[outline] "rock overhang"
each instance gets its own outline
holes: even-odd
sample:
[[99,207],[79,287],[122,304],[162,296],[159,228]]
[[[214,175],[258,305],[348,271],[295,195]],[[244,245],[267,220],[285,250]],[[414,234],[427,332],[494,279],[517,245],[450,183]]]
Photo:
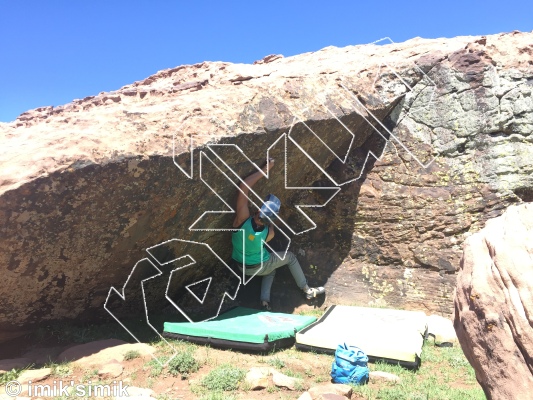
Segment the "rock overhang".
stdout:
[[[4,327],[11,329],[49,319],[78,318],[91,319],[104,300],[110,285],[121,286],[135,262],[145,256],[144,249],[176,236],[191,236],[188,226],[205,210],[220,209],[221,203],[203,183],[183,175],[190,163],[191,134],[196,155],[203,153],[217,160],[207,143],[232,144],[240,147],[253,160],[265,159],[268,147],[290,130],[293,139],[325,170],[320,172],[298,148],[290,158],[298,166],[290,173],[296,184],[326,185],[325,173],[340,183],[362,175],[328,206],[313,212],[320,229],[294,239],[308,264],[317,259],[327,265],[315,279],[330,279],[339,288],[335,271],[341,264],[354,269],[353,278],[375,298],[388,297],[392,303],[450,309],[437,301],[426,285],[434,284],[449,299],[461,236],[514,200],[512,191],[530,187],[527,130],[530,103],[523,101],[520,110],[509,109],[504,142],[518,137],[526,154],[521,170],[514,168],[515,180],[500,179],[506,167],[516,165],[512,153],[495,168],[490,165],[491,154],[472,154],[483,146],[491,148],[487,134],[501,125],[482,107],[497,110],[507,90],[512,92],[514,79],[521,81],[518,98],[527,99],[528,76],[529,47],[518,45],[514,61],[505,47],[523,41],[529,34],[513,34],[483,38],[459,38],[448,40],[420,40],[382,46],[329,49],[252,66],[223,63],[204,63],[164,71],[112,93],[103,93],[56,108],[42,108],[24,114],[14,123],[1,125],[7,155],[3,182],[4,250],[7,288],[23,282],[26,287],[6,300]],[[339,150],[346,149],[351,139],[339,121],[356,133],[350,161],[343,163],[330,150],[319,151],[324,141]],[[194,232],[193,238],[210,242],[223,254],[228,248],[212,231]],[[235,153],[232,167],[239,176],[250,171],[250,163]],[[282,193],[284,204],[317,201],[316,196],[307,199],[302,194]],[[468,114],[473,109],[495,127],[479,129]],[[280,193],[284,176],[276,176],[263,189]],[[369,150],[383,158],[366,171],[362,169]],[[480,88],[491,87],[499,104],[488,102]],[[229,223],[227,215],[206,224],[214,229]],[[231,202],[232,185],[219,185],[224,198]],[[312,252],[323,247],[339,254],[324,256]],[[421,168],[436,155],[447,155],[428,168]],[[484,76],[500,78],[500,85],[485,82]],[[421,286],[403,270],[413,268]],[[306,226],[295,211],[292,224]],[[193,170],[198,174],[200,158],[193,156]],[[216,184],[223,182],[214,168],[211,178]],[[438,87],[437,96],[431,94],[431,81]],[[470,100],[461,100],[461,93],[470,93]],[[399,141],[393,141],[385,128],[389,129]],[[367,269],[356,265],[369,261]],[[284,150],[274,149],[282,159]]]

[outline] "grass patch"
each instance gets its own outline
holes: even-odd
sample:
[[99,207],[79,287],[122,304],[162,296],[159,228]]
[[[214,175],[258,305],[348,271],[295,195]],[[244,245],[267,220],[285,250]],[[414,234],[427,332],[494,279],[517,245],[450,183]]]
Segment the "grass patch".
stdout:
[[285,367],[285,363],[284,361],[277,357],[272,357],[274,358],[270,358],[267,362],[269,365],[280,370]]
[[3,385],[13,380],[16,380],[23,371],[24,370],[18,369],[13,369],[11,370],[6,372],[2,374],[0,374],[0,384]]
[[169,372],[173,375],[180,375],[184,378],[187,378],[190,374],[198,371],[200,367],[199,362],[194,358],[193,353],[194,350],[191,348],[187,348],[187,349],[179,353],[169,362],[168,367]]
[[97,369],[94,369],[90,370],[86,370],[81,379],[82,382],[87,382],[92,380],[93,378],[98,377],[98,371]]
[[172,400],[174,399],[170,396],[166,394],[162,394],[158,395],[156,399],[159,400]]
[[238,389],[240,382],[244,379],[246,372],[245,370],[234,366],[230,364],[223,364],[212,370],[202,379],[201,384],[204,387],[208,390],[217,392],[226,391],[233,391]]
[[203,395],[200,399],[203,400],[236,400],[237,398],[234,394],[229,394],[219,391],[216,392],[211,392]]
[[303,379],[303,375],[301,373],[297,372],[296,372],[292,369],[288,367],[287,367],[283,370],[283,374],[284,374],[287,376],[300,379]]
[[302,310],[297,313],[300,315],[317,317],[315,318],[319,319],[325,312],[325,310],[318,308],[314,308],[312,309],[306,310]]
[[149,377],[153,377],[152,378],[160,376],[163,371],[163,366],[168,359],[168,357],[166,357],[162,356],[157,359],[153,359],[146,363],[146,368],[147,366],[150,370]]
[[135,359],[140,357],[141,355],[139,351],[134,350],[130,350],[125,353],[124,356],[123,355],[125,361],[127,361]]
[[267,392],[271,394],[273,393],[280,392],[281,390],[280,388],[274,385],[271,385],[266,388]]
[[66,363],[55,364],[55,363],[50,365],[49,368],[51,368],[51,375],[58,378],[63,378],[67,377],[72,374],[72,370],[71,366],[69,362],[64,362]]
[[425,341],[422,353],[422,365],[417,372],[407,370],[399,366],[382,363],[368,364],[371,370],[388,372],[399,376],[401,380],[399,383],[377,383],[371,381],[369,385],[359,386],[353,386],[353,391],[366,399],[401,400],[425,400],[429,399],[450,400],[482,400],[486,399],[482,389],[476,382],[474,371],[466,359],[460,347],[440,348],[435,346]]

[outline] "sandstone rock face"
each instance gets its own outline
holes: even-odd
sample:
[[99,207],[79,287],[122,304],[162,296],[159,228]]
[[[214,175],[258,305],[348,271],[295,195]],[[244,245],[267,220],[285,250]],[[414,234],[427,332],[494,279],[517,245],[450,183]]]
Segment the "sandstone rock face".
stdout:
[[464,353],[476,371],[476,376],[489,399],[530,399],[533,391],[533,203],[509,207],[500,217],[487,222],[486,227],[466,240],[457,281],[457,293],[455,299],[456,316],[454,325]]
[[[274,246],[284,247],[289,240],[312,283],[327,284],[328,301],[350,303],[380,300],[392,305],[451,314],[455,274],[465,234],[478,230],[487,219],[498,216],[510,203],[533,200],[532,88],[533,34],[517,32],[503,35],[430,40],[416,39],[400,44],[335,47],[293,57],[268,57],[254,65],[205,63],[166,70],[114,92],[91,96],[60,107],[45,107],[26,112],[11,123],[0,125],[0,265],[3,281],[0,290],[0,339],[6,339],[46,321],[72,319],[83,321],[111,318],[103,308],[111,286],[115,287],[108,304],[115,314],[144,318],[144,311],[170,306],[164,291],[177,305],[202,319],[219,310],[222,295],[237,296],[241,283],[221,261],[230,258],[230,232],[217,230],[230,228],[233,216],[226,204],[234,205],[238,178],[256,170],[249,160],[259,163],[269,155],[277,160],[275,169],[256,187],[259,198],[274,192],[282,201],[283,221]],[[273,287],[273,300],[290,308],[302,303],[300,295],[278,283],[291,278],[282,272]],[[192,283],[209,280],[211,295],[200,301],[188,290]],[[319,208],[302,208],[316,227],[294,205],[326,205]],[[184,241],[165,243],[173,237]]]

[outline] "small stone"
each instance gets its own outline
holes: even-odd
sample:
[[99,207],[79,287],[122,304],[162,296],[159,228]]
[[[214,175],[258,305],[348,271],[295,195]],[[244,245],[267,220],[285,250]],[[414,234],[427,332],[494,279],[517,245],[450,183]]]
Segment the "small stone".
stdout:
[[303,393],[298,399],[299,400],[313,400],[312,396],[307,391]]
[[247,373],[245,378],[245,382],[249,385],[251,390],[256,390],[263,389],[267,387],[269,383],[269,377],[271,373],[271,369],[264,367],[252,367]]
[[34,382],[38,382],[43,380],[47,378],[51,375],[51,368],[42,368],[44,369],[31,370],[27,370],[22,373],[18,378],[17,381],[21,384],[23,385],[30,381]]
[[290,377],[274,370],[272,373],[273,382],[276,386],[280,387],[284,387],[290,390],[295,390],[303,388],[304,381],[302,379]]
[[123,366],[116,360],[111,360],[111,362],[107,364],[106,364],[99,370],[98,375],[98,376],[104,379],[112,379],[117,377],[121,375],[123,371]]
[[339,384],[327,383],[319,386],[315,386],[309,389],[309,392],[313,399],[317,398],[321,395],[330,394],[334,394],[342,396],[348,398],[350,398],[352,394],[352,387],[348,385],[343,384]]
[[369,378],[370,380],[383,381],[396,382],[400,382],[400,377],[394,374],[381,371],[371,371],[369,374]]
[[322,394],[317,397],[314,399],[312,400],[343,400],[350,399],[347,397],[332,393],[325,393],[327,394]]

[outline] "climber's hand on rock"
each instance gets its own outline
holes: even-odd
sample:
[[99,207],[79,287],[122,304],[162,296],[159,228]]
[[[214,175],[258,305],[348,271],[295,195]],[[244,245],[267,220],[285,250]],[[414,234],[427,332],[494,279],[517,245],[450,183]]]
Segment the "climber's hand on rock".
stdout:
[[274,165],[274,160],[273,158],[269,158],[267,162],[263,168],[262,168],[264,172],[268,172]]

